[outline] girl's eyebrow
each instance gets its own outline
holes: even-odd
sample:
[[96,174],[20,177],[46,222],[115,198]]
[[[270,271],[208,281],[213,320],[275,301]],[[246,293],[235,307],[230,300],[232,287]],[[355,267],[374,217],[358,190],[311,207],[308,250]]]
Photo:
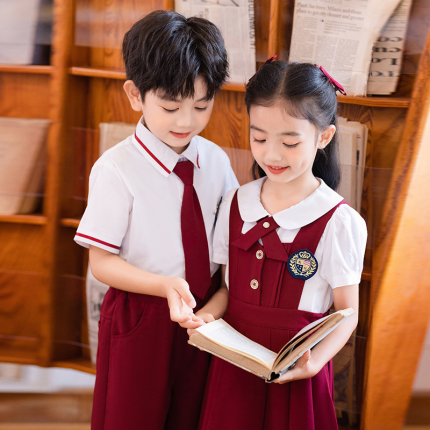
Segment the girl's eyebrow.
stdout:
[[[278,135],[283,136],[301,136],[301,132],[291,131],[289,132],[283,132],[278,134]],[[251,125],[250,124],[250,129],[252,129],[263,133],[267,133],[267,131],[261,129],[255,126]]]

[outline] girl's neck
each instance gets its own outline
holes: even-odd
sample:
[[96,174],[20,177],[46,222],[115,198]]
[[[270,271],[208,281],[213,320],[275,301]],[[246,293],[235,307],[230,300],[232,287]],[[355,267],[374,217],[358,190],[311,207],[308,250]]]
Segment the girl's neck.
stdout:
[[262,205],[270,215],[271,215],[289,208],[299,203],[308,197],[319,187],[320,183],[313,175],[302,175],[302,176],[286,183],[271,181],[268,177],[263,184],[260,197]]

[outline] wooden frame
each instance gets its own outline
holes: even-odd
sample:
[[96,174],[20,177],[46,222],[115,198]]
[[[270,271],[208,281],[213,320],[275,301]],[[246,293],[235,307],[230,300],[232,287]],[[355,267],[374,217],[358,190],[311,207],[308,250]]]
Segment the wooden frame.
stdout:
[[[54,0],[55,19],[52,62],[50,66],[18,66],[0,65],[0,116],[51,119],[48,146],[49,157],[44,204],[39,214],[0,216],[0,282],[3,299],[0,304],[0,361],[64,367],[96,373],[89,359],[85,302],[86,252],[73,242],[74,233],[84,209],[89,170],[98,156],[98,123],[110,121],[137,122],[139,116],[129,108],[121,87],[125,74],[122,67],[119,43],[121,36],[137,15],[159,8],[173,8],[173,0],[110,0]],[[368,222],[369,242],[360,292],[360,321],[357,340],[358,404],[363,403],[361,429],[400,429],[405,415],[417,363],[429,317],[428,308],[429,294],[426,258],[430,253],[428,241],[430,212],[428,191],[429,173],[426,162],[430,159],[428,136],[430,132],[429,97],[430,44],[424,45],[430,25],[430,0],[414,0],[407,39],[409,43],[398,91],[391,97],[339,97],[341,115],[366,123],[370,129],[362,207],[362,214]],[[224,146],[249,150],[249,133],[243,85],[227,85],[218,95],[212,119],[201,135]],[[257,63],[261,63],[274,54],[285,60],[291,37],[293,0],[255,0]],[[125,10],[138,11],[129,17],[117,13],[120,3]],[[79,20],[84,9],[87,20]]]

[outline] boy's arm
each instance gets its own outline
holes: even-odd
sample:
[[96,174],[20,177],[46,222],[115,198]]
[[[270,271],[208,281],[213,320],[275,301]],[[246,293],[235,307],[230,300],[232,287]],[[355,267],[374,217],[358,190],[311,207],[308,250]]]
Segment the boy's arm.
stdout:
[[179,277],[171,277],[154,274],[135,267],[121,258],[117,255],[97,247],[90,245],[89,257],[91,269],[94,276],[100,281],[115,288],[125,291],[162,297],[167,299],[170,312],[170,316],[172,320],[180,323],[184,323],[192,320],[192,310],[196,305],[194,298],[189,289],[188,283],[183,279]]
[[217,291],[206,304],[194,315],[192,320],[184,323],[180,323],[181,326],[188,329],[194,329],[199,327],[207,323],[218,319],[223,317],[227,309],[228,303],[228,296],[229,292],[227,287],[225,283],[225,272],[226,266],[222,264],[221,268],[222,272],[222,279],[220,288]]
[[288,371],[274,382],[281,384],[295,380],[308,378],[316,375],[329,360],[334,357],[346,343],[355,329],[358,322],[358,285],[350,285],[333,289],[334,306],[336,311],[341,309],[352,308],[356,309],[357,311],[312,349],[312,352],[308,351],[298,360],[296,365],[293,369]]

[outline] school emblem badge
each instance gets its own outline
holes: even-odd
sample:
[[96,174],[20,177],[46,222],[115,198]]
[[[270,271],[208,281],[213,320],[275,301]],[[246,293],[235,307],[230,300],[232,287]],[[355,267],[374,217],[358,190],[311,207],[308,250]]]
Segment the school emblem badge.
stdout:
[[306,250],[299,250],[291,255],[288,260],[287,264],[288,270],[293,277],[297,279],[305,280],[309,279],[314,276],[316,272],[318,267],[318,263],[315,257],[310,251]]

